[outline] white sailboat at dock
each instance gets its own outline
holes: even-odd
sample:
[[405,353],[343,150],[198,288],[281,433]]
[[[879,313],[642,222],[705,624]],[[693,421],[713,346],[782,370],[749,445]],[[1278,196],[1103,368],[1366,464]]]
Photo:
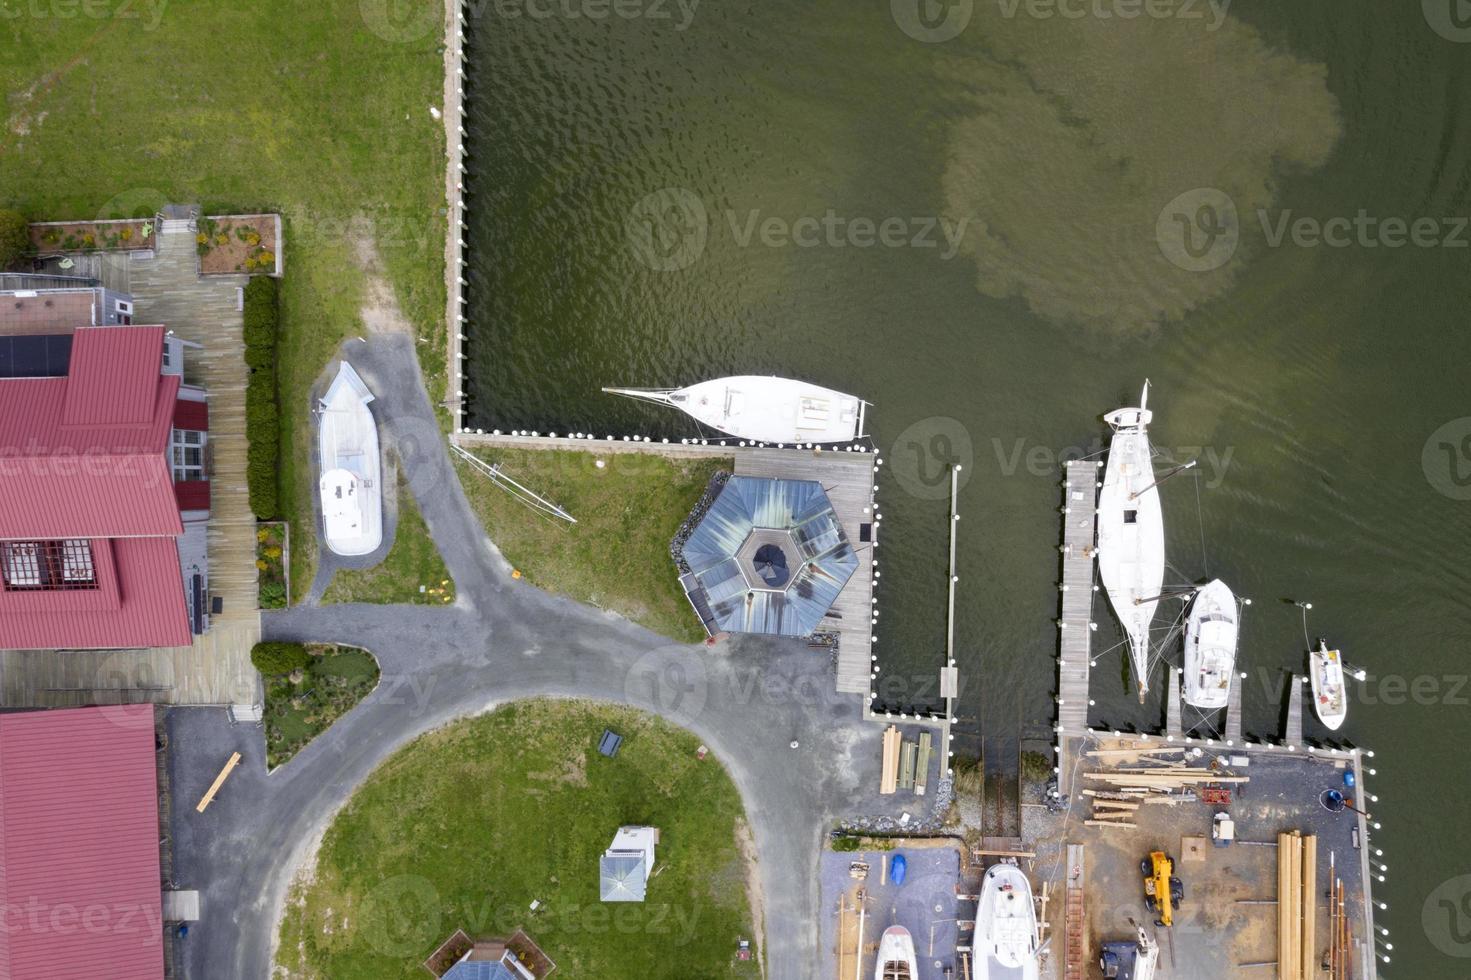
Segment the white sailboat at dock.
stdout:
[[977,980],[1037,980],[1039,973],[1037,920],[1029,880],[1015,864],[1001,863],[992,866],[985,874],[977,914],[974,942]]
[[1130,649],[1137,692],[1142,704],[1148,691],[1151,666],[1150,628],[1159,601],[1165,566],[1164,533],[1160,501],[1147,428],[1153,414],[1146,408],[1149,386],[1146,379],[1139,407],[1120,408],[1103,416],[1113,430],[1098,506],[1098,563],[1100,577],[1126,635]]
[[602,391],[675,407],[708,427],[741,439],[783,445],[844,443],[863,437],[867,403],[858,397],[802,381],[768,376],[735,376],[706,381],[686,387],[649,389],[605,387]]

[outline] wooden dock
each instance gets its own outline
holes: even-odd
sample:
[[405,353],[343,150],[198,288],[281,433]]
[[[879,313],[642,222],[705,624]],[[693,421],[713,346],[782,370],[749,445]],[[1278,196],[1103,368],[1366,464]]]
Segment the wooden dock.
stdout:
[[1182,738],[1184,734],[1182,719],[1181,692],[1180,673],[1175,669],[1167,665],[1166,669],[1169,679],[1166,706],[1166,727],[1167,735],[1177,738]]
[[[869,697],[872,673],[873,562],[877,531],[874,514],[875,456],[865,453],[748,448],[735,452],[735,475],[740,476],[819,481],[824,487],[860,565],[818,628],[835,632],[839,635],[836,691]],[[698,447],[706,451],[714,447]]]
[[1058,716],[1058,736],[1083,736],[1088,729],[1089,685],[1095,564],[1095,543],[1099,463],[1095,461],[1070,461],[1066,468],[1061,598]]
[[1227,744],[1231,746],[1240,746],[1243,741],[1242,703],[1242,687],[1245,682],[1241,677],[1233,677],[1229,692],[1224,734]]
[[1285,743],[1289,746],[1300,746],[1303,742],[1303,730],[1302,709],[1303,701],[1302,684],[1304,679],[1295,674],[1291,674],[1287,690],[1289,700],[1286,720]]

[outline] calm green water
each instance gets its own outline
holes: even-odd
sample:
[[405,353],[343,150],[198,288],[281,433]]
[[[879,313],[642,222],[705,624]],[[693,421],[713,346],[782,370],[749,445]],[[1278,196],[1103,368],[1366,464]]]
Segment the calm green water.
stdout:
[[[679,417],[599,394],[602,384],[667,385],[738,372],[802,376],[869,398],[884,467],[880,648],[887,674],[930,677],[943,645],[945,501],[928,481],[944,458],[965,461],[958,657],[968,681],[958,714],[1001,744],[1052,719],[1060,453],[1097,450],[1103,410],[1134,402],[1143,377],[1153,380],[1154,440],[1169,456],[1202,464],[1164,487],[1171,581],[1218,575],[1253,600],[1242,637],[1248,731],[1277,730],[1282,668],[1301,669],[1303,639],[1292,597],[1314,602],[1311,624],[1377,675],[1353,705],[1344,736],[1376,750],[1379,838],[1393,872],[1384,897],[1398,977],[1467,977],[1471,944],[1439,899],[1459,900],[1471,857],[1458,828],[1471,793],[1468,577],[1470,364],[1471,26],[1459,30],[1451,3],[1235,2],[1223,18],[1202,3],[1140,18],[1034,16],[1054,8],[976,1],[959,35],[939,43],[915,39],[953,33],[964,2],[921,23],[885,2],[703,4],[692,15],[646,0],[641,19],[574,17],[603,9],[573,1],[550,18],[484,13],[474,21],[472,121],[472,425],[606,433],[692,434]],[[1161,705],[1133,703],[1114,652],[1096,668],[1096,723],[1156,726]],[[1417,246],[1393,220],[1424,218]],[[1101,601],[1100,648],[1118,639]],[[1333,233],[1335,244],[1315,243],[1302,217]]]

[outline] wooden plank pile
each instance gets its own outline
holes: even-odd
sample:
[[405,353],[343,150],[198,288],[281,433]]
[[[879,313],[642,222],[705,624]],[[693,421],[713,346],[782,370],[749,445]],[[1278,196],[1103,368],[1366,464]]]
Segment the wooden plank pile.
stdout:
[[879,791],[883,795],[889,795],[896,792],[900,758],[901,735],[896,725],[890,725],[883,733],[881,786]]
[[1280,833],[1278,839],[1278,980],[1316,980],[1318,969],[1316,930],[1317,892],[1317,837],[1294,831]]
[[1250,777],[1219,773],[1211,769],[1157,757],[1163,755],[1183,755],[1183,747],[1130,746],[1092,750],[1086,755],[1100,760],[1107,768],[1084,773],[1083,778],[1104,784],[1104,788],[1083,789],[1082,794],[1091,800],[1092,816],[1084,822],[1088,826],[1136,827],[1134,819],[1141,805],[1157,804],[1176,805],[1195,802],[1207,786],[1246,783]]

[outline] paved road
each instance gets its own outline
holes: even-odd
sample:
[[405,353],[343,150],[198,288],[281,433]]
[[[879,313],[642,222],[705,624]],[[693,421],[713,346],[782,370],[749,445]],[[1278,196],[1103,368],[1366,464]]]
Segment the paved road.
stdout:
[[[227,725],[223,710],[187,709],[171,715],[177,884],[202,890],[204,916],[182,944],[188,977],[268,977],[274,932],[289,880],[332,816],[374,767],[412,738],[455,718],[526,696],[554,695],[624,702],[654,712],[694,731],[728,768],[744,800],[759,856],[768,976],[781,980],[811,977],[818,973],[818,860],[822,834],[829,822],[869,798],[862,788],[877,782],[876,728],[861,745],[860,700],[833,694],[830,658],[797,645],[744,637],[712,648],[678,645],[620,619],[515,581],[474,517],[444,450],[442,436],[423,390],[410,340],[379,336],[367,344],[349,343],[349,357],[373,390],[383,441],[399,454],[426,522],[458,587],[454,607],[348,606],[301,608],[266,615],[263,631],[270,638],[341,642],[368,648],[378,657],[384,677],[372,695],[276,773],[266,774],[258,728]],[[205,815],[191,808],[231,750],[241,751],[246,760]]]

